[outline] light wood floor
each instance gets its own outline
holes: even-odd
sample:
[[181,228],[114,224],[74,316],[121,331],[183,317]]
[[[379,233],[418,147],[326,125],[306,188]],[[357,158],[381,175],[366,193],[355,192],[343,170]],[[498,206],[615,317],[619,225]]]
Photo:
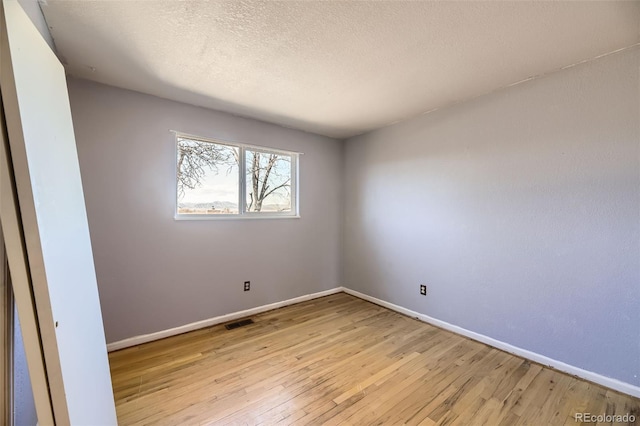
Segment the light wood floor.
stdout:
[[110,363],[120,425],[273,425],[339,424],[368,425],[382,424],[439,425],[576,425],[573,413],[640,415],[640,400],[607,389],[569,376],[342,293],[253,316],[255,324],[229,331],[221,325],[110,353]]

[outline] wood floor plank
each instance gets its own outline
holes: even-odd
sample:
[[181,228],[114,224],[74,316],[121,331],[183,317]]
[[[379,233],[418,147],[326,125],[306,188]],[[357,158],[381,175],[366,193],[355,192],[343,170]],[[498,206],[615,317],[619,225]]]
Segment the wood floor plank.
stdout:
[[575,412],[588,412],[592,414],[640,415],[640,400],[586,382],[424,323],[343,293],[339,293],[253,316],[254,324],[233,330],[218,325],[115,352],[109,354],[119,425],[306,425],[310,424],[395,425],[573,425]]

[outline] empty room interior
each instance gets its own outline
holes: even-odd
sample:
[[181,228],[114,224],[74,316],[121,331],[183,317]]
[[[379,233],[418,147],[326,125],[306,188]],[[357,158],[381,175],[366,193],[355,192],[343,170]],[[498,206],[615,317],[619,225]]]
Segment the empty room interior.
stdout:
[[[37,41],[62,64],[100,303],[91,309],[102,322],[96,345],[104,354],[106,397],[86,396],[116,413],[118,425],[549,425],[640,424],[640,1],[66,1],[4,0],[8,37],[21,114],[20,83],[27,93],[50,76],[43,69],[31,67],[28,80],[19,76],[17,38],[11,34],[37,34]],[[84,405],[72,391],[73,371],[62,338],[68,323],[61,317],[59,330],[53,290],[51,310],[42,309],[27,215],[22,213],[41,346],[40,364],[26,359],[22,348],[11,355],[14,375],[8,415],[12,425],[114,424],[113,417],[80,413]],[[2,92],[20,210],[25,208],[3,60]],[[58,331],[60,375],[48,357],[47,317]],[[56,278],[41,229],[46,277]],[[30,324],[15,289],[20,323]],[[8,242],[11,281],[17,281]],[[28,358],[32,339],[23,331]],[[43,390],[38,376],[54,384]],[[69,391],[55,392],[56,379]],[[33,183],[37,167],[28,161]]]

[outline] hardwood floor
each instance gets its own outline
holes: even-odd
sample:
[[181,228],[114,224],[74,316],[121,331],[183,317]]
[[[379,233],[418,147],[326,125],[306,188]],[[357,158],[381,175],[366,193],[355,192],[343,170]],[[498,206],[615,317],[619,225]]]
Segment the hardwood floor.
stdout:
[[576,425],[574,413],[621,415],[630,414],[640,417],[640,400],[594,385],[410,318],[343,293],[340,293],[253,316],[255,324],[229,331],[220,325],[110,353],[110,361],[119,425],[284,425],[327,424],[379,425],[394,424],[423,425]]

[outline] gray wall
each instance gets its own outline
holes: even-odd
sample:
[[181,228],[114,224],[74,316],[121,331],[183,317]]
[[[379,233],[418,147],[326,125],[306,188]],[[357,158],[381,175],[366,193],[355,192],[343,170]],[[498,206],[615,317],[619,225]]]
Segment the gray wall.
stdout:
[[[640,53],[638,49],[585,64],[348,140],[345,163],[344,286],[522,348],[635,385],[640,385],[640,207],[639,126]],[[428,285],[428,296],[419,297],[419,283]]]
[[13,359],[13,386],[14,396],[13,411],[14,425],[19,426],[35,426],[37,423],[37,416],[35,408],[35,403],[30,380],[25,351],[17,310],[14,305],[14,336]]
[[[342,146],[339,141],[256,121],[85,81],[70,79],[68,84],[107,340],[112,342],[138,335],[155,332],[201,320],[340,286],[340,266],[341,160]],[[300,161],[300,219],[174,221],[175,140],[169,129],[210,137],[303,152]],[[251,292],[243,292],[242,283],[251,279]]]

